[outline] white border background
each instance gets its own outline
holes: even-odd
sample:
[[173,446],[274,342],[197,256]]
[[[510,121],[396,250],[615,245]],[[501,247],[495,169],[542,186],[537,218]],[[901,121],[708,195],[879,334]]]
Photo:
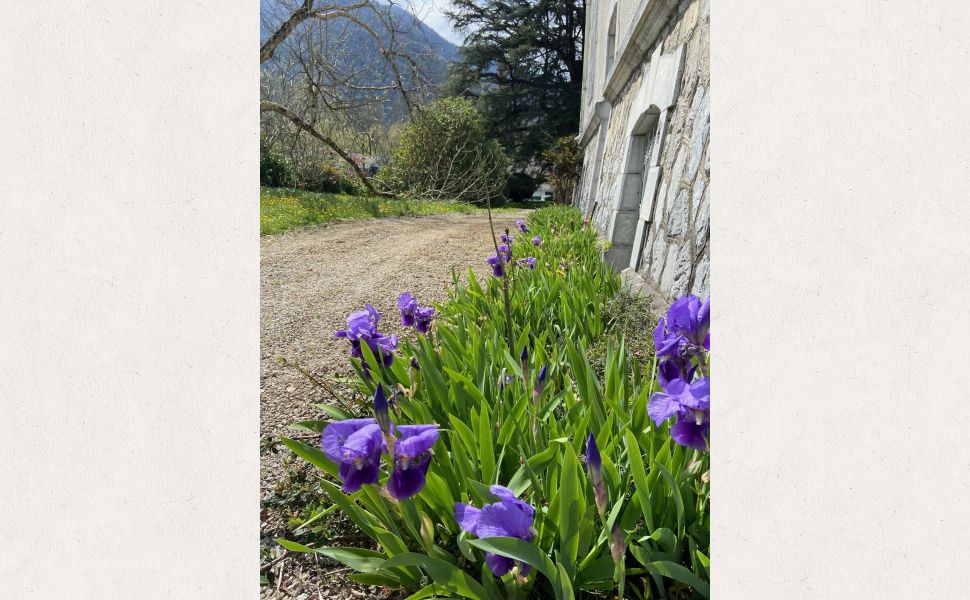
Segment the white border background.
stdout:
[[[258,4],[226,2],[3,3],[0,7],[0,198],[0,403],[0,595],[7,598],[256,598],[258,593],[258,213],[257,192]],[[962,575],[970,558],[967,482],[970,471],[967,362],[968,224],[970,13],[963,2],[714,1],[712,16],[713,277],[715,350],[718,366],[714,435],[713,587],[716,598],[964,598]]]
[[0,7],[0,188],[4,211],[0,219],[0,398],[0,598],[176,599],[257,598],[258,586],[259,251],[258,246],[258,4],[254,2],[110,2],[3,2]]
[[712,270],[714,347],[717,357],[713,427],[712,589],[718,598],[966,598],[966,566],[970,561],[968,486],[970,473],[967,348],[970,326],[967,317],[970,141],[970,4],[954,2],[823,1],[807,2],[765,0],[754,2],[714,2],[712,17]]

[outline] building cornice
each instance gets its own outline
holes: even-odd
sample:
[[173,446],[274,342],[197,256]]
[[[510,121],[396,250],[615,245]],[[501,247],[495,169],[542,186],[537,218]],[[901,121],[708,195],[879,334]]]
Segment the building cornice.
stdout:
[[597,129],[599,124],[599,119],[594,113],[582,127],[579,133],[576,137],[577,142],[580,147],[584,149],[592,139],[594,133]]
[[603,97],[611,103],[615,101],[631,77],[647,58],[647,53],[654,44],[657,37],[668,20],[670,15],[677,8],[678,0],[641,0],[631,27],[627,29],[618,46],[623,50],[614,62],[610,72],[606,78],[606,84],[603,91]]
[[604,122],[609,122],[609,118],[612,111],[612,104],[608,101],[602,98],[594,104],[594,109],[589,120],[576,138],[578,143],[581,148],[585,148],[599,128],[600,124]]

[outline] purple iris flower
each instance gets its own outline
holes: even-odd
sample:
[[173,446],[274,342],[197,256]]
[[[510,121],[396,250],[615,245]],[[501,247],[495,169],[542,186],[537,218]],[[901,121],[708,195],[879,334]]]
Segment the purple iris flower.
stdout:
[[360,342],[362,338],[371,338],[377,335],[377,325],[380,319],[380,315],[372,305],[366,304],[364,310],[356,311],[347,318],[347,330],[337,330],[334,337],[341,338],[346,338],[351,342],[352,350],[351,354],[356,358],[360,358]]
[[493,272],[493,276],[499,278],[504,276],[504,268],[503,266],[506,261],[505,257],[502,253],[488,257],[485,261],[488,264],[492,266]]
[[659,392],[652,395],[649,401],[647,409],[649,415],[658,426],[664,421],[676,415],[677,420],[670,430],[671,437],[680,445],[705,451],[708,447],[707,437],[710,427],[710,384],[708,378],[704,377],[690,384],[680,379],[668,382],[665,392]]
[[[347,319],[348,329],[335,331],[335,337],[347,339],[351,345],[351,356],[355,358],[362,358],[361,343],[366,343],[373,353],[388,367],[393,361],[393,353],[399,343],[396,335],[384,336],[376,330],[381,317],[377,310],[371,304],[366,304],[364,310],[354,312]],[[366,373],[368,367],[365,363],[364,368]]]
[[504,258],[507,262],[512,260],[512,252],[510,244],[504,244],[497,247],[499,253],[504,254]]
[[533,245],[537,247],[541,245],[542,241],[542,240],[541,236],[537,235],[532,238],[532,241]]
[[439,436],[439,427],[436,423],[428,425],[419,425],[397,426],[396,431],[396,439],[393,456],[394,468],[387,482],[387,488],[392,497],[399,500],[412,497],[421,491],[425,484],[425,480],[433,453],[432,448]]
[[520,219],[516,221],[516,224],[520,231],[526,233],[529,231],[526,225],[526,224],[525,220]]
[[696,368],[692,361],[683,359],[679,357],[669,357],[659,364],[657,374],[658,382],[665,391],[670,382],[678,379],[688,382],[692,381]]
[[419,333],[426,334],[429,332],[432,319],[436,310],[432,307],[418,307],[415,312],[416,331]]
[[323,431],[321,437],[321,448],[328,457],[338,465],[338,474],[343,483],[342,491],[349,494],[357,491],[365,484],[374,484],[378,483],[380,459],[382,450],[381,428],[373,418],[353,419],[331,423]]
[[374,354],[382,359],[385,366],[389,366],[393,363],[394,353],[398,345],[398,339],[395,334],[390,336],[378,336],[368,341],[368,344]]
[[[497,502],[487,504],[480,509],[463,503],[455,503],[455,519],[461,529],[482,539],[492,537],[512,537],[531,542],[535,534],[533,526],[534,508],[516,497],[509,489],[503,486],[494,485],[489,488],[491,493],[498,498]],[[496,577],[502,577],[512,569],[515,563],[514,559],[491,553],[485,553],[485,563]],[[530,569],[530,565],[520,562],[520,573],[525,577]]]
[[710,298],[703,302],[696,296],[689,295],[678,298],[670,307],[665,317],[661,318],[654,333],[655,348],[658,355],[688,358],[700,353],[702,347],[705,351],[710,349],[709,322]]
[[535,269],[536,259],[533,257],[527,257],[516,262],[521,266],[526,266],[530,269]]
[[509,244],[513,242],[513,237],[506,233],[501,233],[499,237],[501,241],[505,244]]
[[401,317],[401,322],[404,327],[410,327],[415,325],[415,312],[418,308],[418,303],[409,292],[405,292],[400,295],[397,304],[398,310],[400,311]]

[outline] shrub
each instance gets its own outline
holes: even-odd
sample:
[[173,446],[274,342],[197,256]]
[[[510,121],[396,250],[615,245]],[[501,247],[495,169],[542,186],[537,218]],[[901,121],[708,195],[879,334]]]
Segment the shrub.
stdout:
[[342,194],[355,192],[356,188],[354,183],[348,176],[345,171],[327,162],[318,160],[310,160],[297,163],[294,174],[295,187],[308,191],[326,193]]
[[294,180],[292,170],[292,164],[284,157],[271,151],[268,147],[261,145],[260,150],[260,184],[264,186],[275,187],[292,187]]
[[573,136],[564,136],[557,139],[553,146],[543,152],[544,158],[549,161],[551,171],[549,180],[555,191],[555,197],[556,201],[567,204],[572,204],[573,194],[579,179],[580,171],[582,167],[582,153],[576,140]]
[[402,132],[400,144],[392,154],[388,163],[376,176],[384,186],[412,197],[427,199],[444,199],[468,202],[479,202],[500,197],[505,185],[509,161],[498,143],[487,135],[483,119],[471,102],[463,98],[443,98],[435,101],[415,114]]
[[[631,589],[631,597],[708,597],[709,480],[706,316],[709,307],[692,297],[675,302],[658,333],[660,368],[631,372],[623,336],[611,337],[602,376],[596,375],[583,349],[606,332],[605,306],[620,286],[615,274],[600,261],[595,233],[582,225],[575,209],[556,207],[533,212],[528,223],[505,231],[513,240],[492,262],[494,276],[481,283],[470,273],[466,286],[455,277],[449,303],[440,306],[428,333],[416,333],[401,340],[378,333],[379,316],[370,308],[350,316],[346,331],[360,390],[374,397],[375,420],[347,421],[352,415],[330,405],[323,408],[337,421],[326,429],[324,451],[289,439],[283,442],[329,476],[320,482],[329,500],[381,548],[311,548],[283,540],[279,543],[294,551],[320,553],[355,569],[355,581],[409,590],[418,598],[441,594],[478,599],[524,597],[565,599]],[[407,295],[398,304],[404,323],[423,309]],[[363,432],[354,438],[338,435],[337,428]],[[502,296],[509,289],[511,310],[507,314]],[[505,339],[506,324],[512,323],[513,343]],[[331,442],[344,439],[342,451]],[[348,496],[333,481],[342,481]]]

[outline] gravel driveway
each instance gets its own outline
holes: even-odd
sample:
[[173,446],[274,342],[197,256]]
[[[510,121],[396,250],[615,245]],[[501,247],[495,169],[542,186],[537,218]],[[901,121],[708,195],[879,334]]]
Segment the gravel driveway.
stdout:
[[[297,362],[316,377],[330,381],[335,376],[351,376],[345,341],[333,339],[333,331],[344,326],[347,315],[370,302],[382,313],[381,330],[402,335],[395,302],[400,293],[410,291],[421,304],[446,301],[453,266],[464,278],[470,266],[479,278],[490,274],[484,258],[493,253],[486,214],[372,220],[331,224],[261,238],[261,496],[265,502],[261,517],[262,543],[276,554],[280,551],[271,540],[285,533],[285,522],[279,511],[265,504],[298,467],[285,465],[291,454],[276,443],[280,435],[300,435],[287,427],[297,421],[322,418],[321,413],[310,405],[327,401],[326,393],[313,385],[294,368],[282,365],[280,359]],[[341,577],[328,576],[328,567],[305,559],[283,561],[282,585],[264,588],[263,597],[337,598],[362,595],[364,590]],[[522,214],[502,213],[494,215],[496,228],[513,225]]]

